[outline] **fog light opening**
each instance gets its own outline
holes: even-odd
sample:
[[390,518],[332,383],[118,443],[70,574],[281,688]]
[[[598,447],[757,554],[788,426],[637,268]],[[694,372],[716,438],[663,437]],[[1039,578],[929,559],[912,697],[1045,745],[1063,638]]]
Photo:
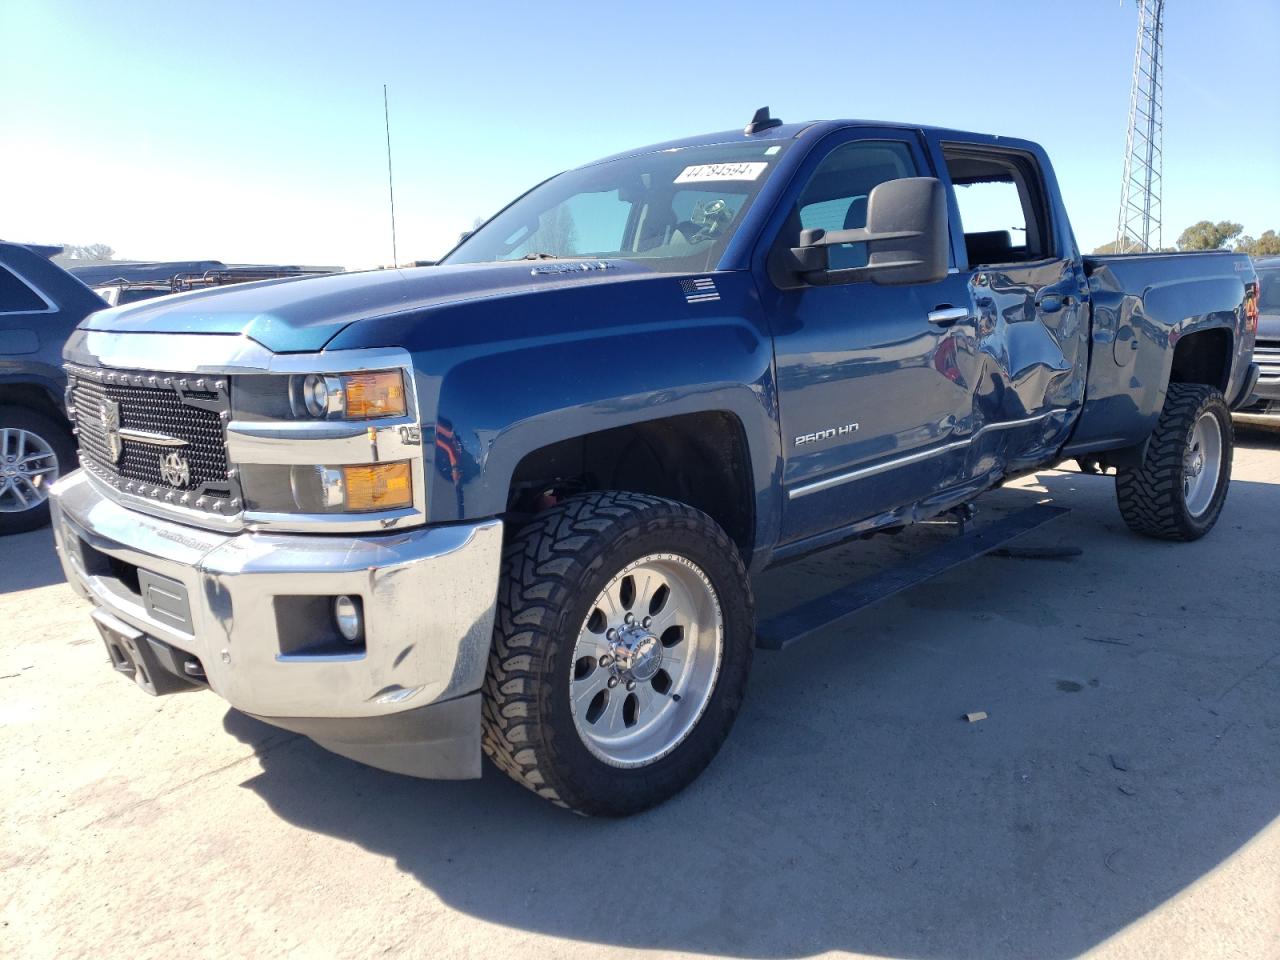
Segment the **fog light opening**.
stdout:
[[333,613],[335,624],[339,633],[346,642],[353,645],[358,644],[362,641],[364,634],[364,628],[361,602],[359,597],[353,597],[346,595],[335,596],[333,607]]

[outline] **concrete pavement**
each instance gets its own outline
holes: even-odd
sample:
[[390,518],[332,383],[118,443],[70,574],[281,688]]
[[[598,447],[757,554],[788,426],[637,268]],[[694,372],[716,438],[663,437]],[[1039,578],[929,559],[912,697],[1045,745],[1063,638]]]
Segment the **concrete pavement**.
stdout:
[[[1021,542],[1080,546],[1083,555],[1066,561],[984,557],[897,597],[785,653],[759,652],[746,708],[720,757],[691,789],[658,810],[623,822],[581,820],[541,802],[490,769],[474,783],[425,783],[367,769],[237,713],[207,692],[151,700],[110,670],[85,606],[61,581],[47,530],[0,541],[0,951],[5,957],[251,957],[719,955],[768,958],[828,953],[910,957],[1280,957],[1280,440],[1252,434],[1239,440],[1232,491],[1218,529],[1196,545],[1161,544],[1128,534],[1114,506],[1113,479],[1048,470],[988,497],[988,514],[1048,498],[1074,510]],[[799,561],[758,579],[759,604],[767,612],[948,534],[925,529]],[[974,709],[990,715],[974,725],[959,718]]]

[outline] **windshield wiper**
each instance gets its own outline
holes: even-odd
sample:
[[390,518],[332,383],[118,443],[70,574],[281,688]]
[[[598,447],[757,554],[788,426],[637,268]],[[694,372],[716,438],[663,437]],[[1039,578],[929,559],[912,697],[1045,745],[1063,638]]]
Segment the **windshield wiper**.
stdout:
[[559,256],[555,254],[544,252],[533,252],[525,255],[520,259],[525,260],[542,260],[559,259]]

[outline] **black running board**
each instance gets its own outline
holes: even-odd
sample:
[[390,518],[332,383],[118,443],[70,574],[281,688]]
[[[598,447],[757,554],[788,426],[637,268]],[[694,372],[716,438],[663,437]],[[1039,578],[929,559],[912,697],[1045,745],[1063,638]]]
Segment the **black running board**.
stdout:
[[960,564],[983,555],[1024,534],[1069,512],[1068,508],[1042,503],[1009,514],[988,525],[976,526],[924,555],[867,577],[759,623],[756,632],[756,646],[762,649],[780,650],[818,631],[838,623],[864,608],[938,575]]

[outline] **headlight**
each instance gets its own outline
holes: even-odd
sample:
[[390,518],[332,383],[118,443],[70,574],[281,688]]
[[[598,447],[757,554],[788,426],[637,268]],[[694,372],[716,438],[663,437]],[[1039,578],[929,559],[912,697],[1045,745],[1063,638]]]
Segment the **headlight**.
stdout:
[[312,374],[293,378],[291,392],[295,416],[304,414],[317,419],[337,419],[360,420],[404,415],[407,409],[405,387],[401,370],[328,375]]
[[310,373],[304,379],[302,393],[305,409],[311,416],[317,418],[328,417],[330,413],[330,402],[333,401],[336,408],[335,413],[341,413],[343,409],[341,403],[344,398],[339,379]]

